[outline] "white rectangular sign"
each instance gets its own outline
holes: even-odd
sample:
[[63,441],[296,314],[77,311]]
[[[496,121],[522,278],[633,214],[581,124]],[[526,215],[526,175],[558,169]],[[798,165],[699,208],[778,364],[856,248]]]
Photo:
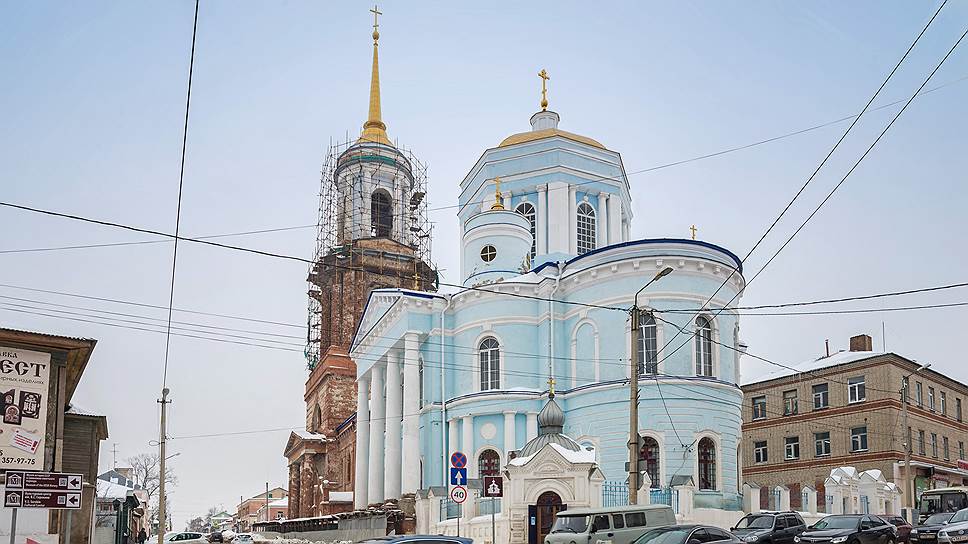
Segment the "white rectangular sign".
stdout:
[[47,426],[47,409],[49,398],[50,354],[0,346],[0,469],[44,470],[45,437]]

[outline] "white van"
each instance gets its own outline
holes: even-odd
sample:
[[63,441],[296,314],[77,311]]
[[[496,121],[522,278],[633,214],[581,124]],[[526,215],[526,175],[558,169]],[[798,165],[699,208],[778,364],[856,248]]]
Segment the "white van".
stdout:
[[601,508],[583,508],[564,510],[557,513],[556,520],[543,544],[630,544],[649,529],[677,524],[676,517],[669,505],[641,505],[639,506],[624,506]]

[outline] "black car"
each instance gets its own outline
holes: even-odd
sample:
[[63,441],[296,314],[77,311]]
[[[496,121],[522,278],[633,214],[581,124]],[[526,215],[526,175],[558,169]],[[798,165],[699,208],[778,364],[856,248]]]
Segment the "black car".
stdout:
[[937,542],[937,533],[945,527],[954,515],[954,511],[949,513],[941,513],[933,514],[927,517],[922,524],[912,529],[910,536],[910,540],[912,544],[916,543],[920,544]]
[[216,531],[208,534],[208,542],[213,543],[217,542],[222,544],[224,541],[223,535],[221,531]]
[[896,527],[878,516],[865,514],[854,514],[852,515],[833,515],[823,518],[800,535],[794,538],[794,542],[798,544],[896,544],[898,540],[898,535]]
[[714,541],[718,544],[742,544],[741,540],[728,532],[713,526],[701,525],[679,525],[661,527],[649,530],[633,542],[633,544],[703,544]]
[[793,544],[795,537],[806,530],[806,525],[800,515],[795,512],[761,512],[763,513],[747,514],[730,531],[737,537],[747,543],[772,544]]

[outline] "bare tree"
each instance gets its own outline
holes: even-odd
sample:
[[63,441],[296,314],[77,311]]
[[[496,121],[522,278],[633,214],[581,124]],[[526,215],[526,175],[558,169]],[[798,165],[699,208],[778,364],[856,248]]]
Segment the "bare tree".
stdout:
[[[142,453],[126,460],[133,472],[132,478],[135,484],[145,491],[148,496],[149,504],[157,502],[156,497],[160,484],[160,456],[156,453]],[[166,486],[172,486],[177,484],[177,478],[169,467],[166,471],[165,480]]]

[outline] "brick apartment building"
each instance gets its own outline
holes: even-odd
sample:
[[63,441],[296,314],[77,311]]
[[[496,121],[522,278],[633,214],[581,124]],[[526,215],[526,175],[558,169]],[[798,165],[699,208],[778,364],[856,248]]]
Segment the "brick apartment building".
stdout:
[[260,509],[265,507],[267,496],[270,503],[288,497],[288,493],[286,489],[277,487],[270,490],[241,501],[237,508],[236,517],[237,531],[242,532],[246,532],[252,530],[252,524],[258,521],[258,513]]
[[[968,386],[931,369],[918,370],[922,364],[894,353],[874,353],[870,336],[862,335],[850,338],[850,350],[825,357],[800,367],[801,372],[781,371],[765,379],[743,385],[744,397],[742,459],[744,480],[768,488],[783,484],[791,490],[791,507],[800,507],[801,487],[808,484],[817,490],[820,504],[825,504],[824,481],[832,469],[842,466],[853,466],[860,470],[879,469],[888,481],[896,483],[904,490],[904,444],[912,444],[911,470],[918,496],[925,489],[968,483],[968,466],[965,449],[968,438],[968,425],[964,421],[964,403],[968,401]],[[901,397],[902,381],[908,379],[908,429],[903,428]],[[764,509],[769,494],[761,493]]]

